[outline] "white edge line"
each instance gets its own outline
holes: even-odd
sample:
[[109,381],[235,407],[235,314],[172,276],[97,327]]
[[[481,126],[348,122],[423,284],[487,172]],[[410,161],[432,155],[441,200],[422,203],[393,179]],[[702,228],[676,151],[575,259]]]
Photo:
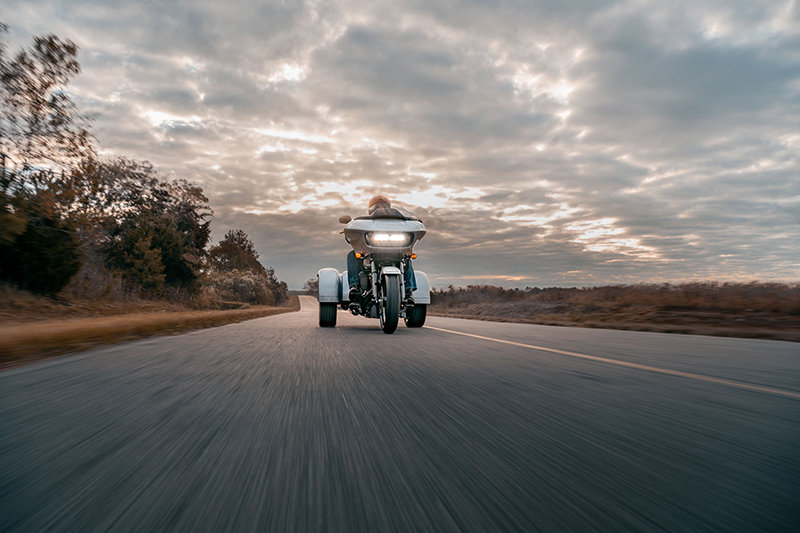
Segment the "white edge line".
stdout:
[[730,386],[743,389],[767,393],[800,400],[800,393],[763,386],[756,385],[720,378],[640,364],[556,349],[510,341],[450,330],[429,326],[423,326],[428,329],[500,343],[542,351],[588,360],[663,374]]

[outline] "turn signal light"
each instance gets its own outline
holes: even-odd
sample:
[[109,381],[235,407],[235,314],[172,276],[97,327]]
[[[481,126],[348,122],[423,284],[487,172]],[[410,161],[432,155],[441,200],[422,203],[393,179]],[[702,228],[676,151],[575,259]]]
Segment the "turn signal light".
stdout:
[[415,254],[411,254],[411,259],[416,259],[417,257],[417,255]]
[[364,255],[360,252],[355,252],[355,256],[357,259],[361,259],[363,256]]

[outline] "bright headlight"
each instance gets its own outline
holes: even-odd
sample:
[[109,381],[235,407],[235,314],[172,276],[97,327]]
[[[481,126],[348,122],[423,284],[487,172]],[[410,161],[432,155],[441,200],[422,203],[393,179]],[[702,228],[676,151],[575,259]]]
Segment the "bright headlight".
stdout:
[[408,242],[408,235],[404,233],[369,233],[369,240],[372,245],[379,246],[405,246]]

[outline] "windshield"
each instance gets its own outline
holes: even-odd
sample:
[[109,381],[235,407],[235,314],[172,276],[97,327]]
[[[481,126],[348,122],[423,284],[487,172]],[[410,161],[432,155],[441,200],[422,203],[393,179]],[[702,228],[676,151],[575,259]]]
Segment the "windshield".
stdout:
[[388,218],[419,221],[417,217],[405,208],[397,204],[392,204],[389,208],[383,206],[386,204],[378,204],[372,214],[368,209],[362,212],[354,219],[373,219]]

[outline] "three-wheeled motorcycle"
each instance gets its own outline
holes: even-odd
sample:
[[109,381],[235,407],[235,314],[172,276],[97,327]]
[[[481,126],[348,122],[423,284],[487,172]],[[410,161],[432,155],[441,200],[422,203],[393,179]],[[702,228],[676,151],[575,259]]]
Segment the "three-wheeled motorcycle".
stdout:
[[345,215],[338,220],[345,225],[343,232],[346,240],[352,247],[359,264],[357,288],[360,293],[358,301],[350,301],[350,284],[347,270],[341,273],[332,268],[322,268],[318,274],[319,326],[324,327],[335,327],[338,306],[356,315],[379,319],[382,332],[389,334],[395,333],[401,316],[407,327],[415,328],[424,326],[430,297],[430,289],[426,273],[414,270],[417,288],[413,293],[413,299],[406,298],[406,269],[410,267],[410,261],[416,257],[413,251],[415,244],[427,233],[422,221],[401,207],[394,205],[390,209],[363,213],[354,219]]

